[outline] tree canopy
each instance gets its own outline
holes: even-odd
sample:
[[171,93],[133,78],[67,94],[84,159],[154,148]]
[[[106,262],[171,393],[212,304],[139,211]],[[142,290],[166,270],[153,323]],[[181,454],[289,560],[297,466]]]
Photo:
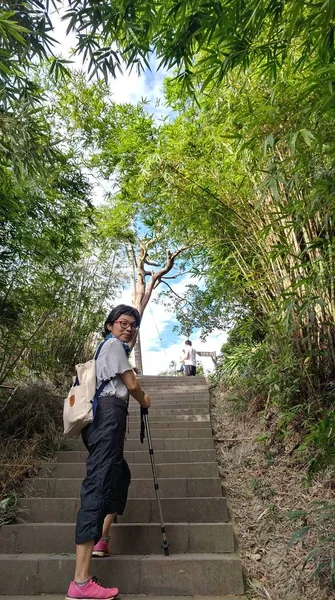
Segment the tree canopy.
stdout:
[[[67,23],[67,31],[76,34],[75,52],[88,59],[88,69],[91,75],[101,71],[107,80],[109,73],[114,77],[125,67],[142,70],[148,67],[152,53],[157,57],[159,65],[169,69],[176,67],[178,76],[190,87],[196,87],[199,75],[205,88],[214,78],[220,83],[229,71],[236,67],[249,68],[251,64],[258,66],[273,79],[277,76],[287,58],[297,71],[314,64],[334,64],[334,6],[331,0],[325,2],[268,0],[264,1],[250,0],[246,2],[222,0],[199,0],[195,3],[189,1],[116,0],[112,2],[89,0],[71,0],[63,17]],[[2,51],[0,70],[2,89],[6,87],[9,95],[16,94],[22,81],[26,90],[32,85],[28,73],[35,59],[52,57],[51,71],[60,76],[66,72],[66,63],[57,57],[57,44],[52,37],[52,11],[63,8],[61,0],[33,1],[17,3],[7,0],[0,11],[0,36]]]
[[129,66],[137,65],[141,69],[148,65],[150,54],[154,51],[161,65],[167,68],[177,66],[179,75],[184,80],[200,74],[204,87],[215,78],[220,82],[231,69],[237,66],[248,68],[251,63],[257,63],[273,77],[281,67],[289,52],[293,50],[295,68],[302,69],[314,60],[329,63],[334,60],[334,6],[332,2],[318,2],[295,0],[287,2],[269,0],[262,2],[251,0],[246,2],[221,0],[199,0],[195,3],[188,0],[176,1],[132,1],[100,2],[98,6],[91,0],[72,0],[65,17],[68,21],[68,30],[77,32],[77,52],[84,51],[90,58],[90,68],[95,69],[97,64],[105,74],[109,71],[114,75],[123,60]]

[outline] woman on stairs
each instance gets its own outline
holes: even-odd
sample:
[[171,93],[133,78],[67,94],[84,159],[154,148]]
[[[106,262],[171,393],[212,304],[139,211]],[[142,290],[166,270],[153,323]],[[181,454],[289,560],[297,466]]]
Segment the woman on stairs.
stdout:
[[118,588],[104,588],[95,577],[91,577],[91,564],[92,554],[100,556],[108,556],[108,534],[111,523],[115,522],[118,514],[122,514],[125,508],[130,480],[130,471],[123,454],[129,393],[145,408],[150,408],[151,400],[143,391],[137,381],[128,360],[130,350],[128,343],[133,339],[140,324],[140,316],[137,310],[127,305],[119,305],[110,312],[104,324],[104,342],[96,362],[97,387],[105,380],[111,378],[99,397],[94,421],[84,428],[82,434],[84,443],[89,452],[86,464],[87,475],[82,484],[81,495],[81,507],[78,513],[76,529],[76,565],[74,579],[69,585],[66,600],[112,600],[118,593]]

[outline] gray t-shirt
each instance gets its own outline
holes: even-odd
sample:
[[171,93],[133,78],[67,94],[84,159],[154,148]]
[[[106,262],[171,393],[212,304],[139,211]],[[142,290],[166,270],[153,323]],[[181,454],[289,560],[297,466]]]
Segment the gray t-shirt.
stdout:
[[104,344],[96,361],[97,390],[103,380],[113,377],[109,383],[107,383],[103,390],[101,395],[113,395],[127,403],[129,397],[129,393],[127,388],[121,379],[120,374],[132,369],[123,346],[122,342],[115,338],[109,338]]

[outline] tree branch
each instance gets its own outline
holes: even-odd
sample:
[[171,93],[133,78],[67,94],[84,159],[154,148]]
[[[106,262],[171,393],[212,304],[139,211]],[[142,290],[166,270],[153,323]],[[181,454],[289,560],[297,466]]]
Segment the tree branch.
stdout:
[[176,275],[172,276],[165,276],[161,278],[162,280],[169,279],[175,279],[183,275],[190,273],[192,271],[186,271],[178,273]]
[[[176,297],[180,300],[186,302],[184,303],[189,303],[189,301],[187,299],[182,297],[178,295],[168,283],[163,279],[161,279],[161,282],[165,284]],[[159,281],[156,285],[156,287],[158,286],[160,282]]]
[[158,263],[154,263],[156,262],[149,261],[145,259],[143,262],[148,265],[153,266],[159,267],[161,265]]

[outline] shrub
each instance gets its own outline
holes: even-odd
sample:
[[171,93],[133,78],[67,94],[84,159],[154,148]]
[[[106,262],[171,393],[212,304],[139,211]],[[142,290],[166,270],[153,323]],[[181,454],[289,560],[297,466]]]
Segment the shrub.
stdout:
[[2,397],[0,405],[1,419],[0,466],[0,522],[4,523],[14,521],[17,492],[25,476],[35,474],[38,466],[43,459],[52,457],[61,444],[62,424],[62,409],[63,401],[59,394],[50,383],[33,380],[29,380],[17,387],[12,395],[7,398]]

